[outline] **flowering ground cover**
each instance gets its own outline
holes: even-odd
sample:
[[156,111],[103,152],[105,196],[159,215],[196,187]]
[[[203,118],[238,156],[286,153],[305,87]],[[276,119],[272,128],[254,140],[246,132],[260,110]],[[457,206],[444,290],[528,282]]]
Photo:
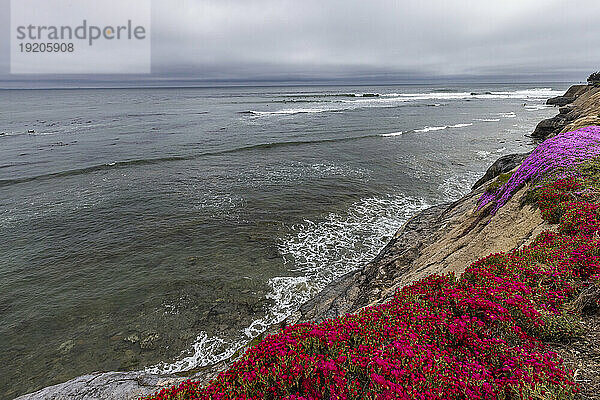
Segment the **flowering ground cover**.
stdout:
[[343,399],[575,399],[579,390],[572,379],[572,372],[565,369],[557,355],[544,345],[544,341],[561,341],[581,333],[572,309],[573,299],[587,286],[600,284],[600,157],[600,127],[591,127],[560,135],[541,144],[514,174],[500,186],[482,196],[481,205],[492,204],[495,211],[502,206],[518,188],[527,182],[533,183],[531,197],[538,205],[544,219],[559,224],[557,232],[543,231],[530,246],[504,253],[493,254],[472,264],[460,278],[450,275],[433,275],[397,291],[393,299],[387,303],[319,323],[305,323],[294,325],[266,338],[250,349],[227,371],[223,372],[205,388],[189,381],[151,396],[146,399],[286,399],[290,400]]
[[571,132],[562,133],[551,139],[541,143],[523,163],[505,184],[481,197],[479,204],[480,209],[490,203],[494,203],[492,215],[507,202],[518,189],[528,182],[551,178],[557,174],[575,173],[574,167],[583,162],[592,158],[600,156],[600,138],[599,127],[591,126]]

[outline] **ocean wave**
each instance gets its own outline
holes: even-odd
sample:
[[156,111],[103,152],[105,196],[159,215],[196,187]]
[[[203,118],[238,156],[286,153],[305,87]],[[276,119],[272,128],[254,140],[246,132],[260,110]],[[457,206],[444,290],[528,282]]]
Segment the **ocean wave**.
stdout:
[[[155,112],[148,112],[146,113],[127,113],[122,116],[127,117],[141,117],[160,116],[171,116],[178,115],[177,113],[173,113]],[[192,113],[195,114],[203,114],[208,112],[199,112],[197,113]]]
[[492,154],[491,153],[490,151],[486,151],[480,150],[482,151],[477,151],[476,153],[479,159],[485,159]]
[[391,98],[402,98],[412,100],[437,99],[446,99],[450,100],[454,99],[477,98],[499,98],[532,99],[544,99],[562,94],[562,92],[554,90],[551,88],[530,88],[512,91],[490,91],[476,92],[468,91],[460,92],[449,90],[441,89],[423,93],[405,93],[399,92],[381,93],[375,92],[353,93],[331,93],[327,92],[315,93],[290,93],[282,95],[284,97],[309,98],[316,98],[323,97],[327,98],[334,97],[342,98],[347,97],[354,99],[346,101],[361,100],[365,98],[383,100]]
[[262,143],[217,151],[189,155],[185,156],[175,156],[144,159],[137,159],[111,162],[80,168],[25,177],[10,179],[0,179],[0,187],[15,184],[28,182],[38,180],[43,180],[90,173],[115,168],[122,168],[143,165],[148,165],[167,162],[171,162],[191,160],[203,157],[224,155],[233,153],[293,146],[301,146],[314,144],[342,142],[368,139],[381,136],[375,133],[367,135],[300,141],[290,141]]
[[42,180],[69,176],[78,175],[100,171],[117,167],[126,167],[130,166],[151,164],[164,162],[186,160],[191,158],[189,157],[175,157],[168,157],[149,159],[139,159],[115,162],[111,162],[103,164],[95,165],[81,168],[50,173],[20,178],[0,180],[0,187],[15,184],[28,182],[38,180]]
[[474,125],[471,123],[458,123],[460,124],[450,125],[447,127],[452,128],[460,128]]
[[439,189],[443,196],[439,201],[442,202],[454,201],[459,199],[469,193],[474,182],[481,177],[481,172],[469,171],[454,175],[447,178],[439,185]]
[[401,135],[404,133],[401,131],[397,131],[399,132],[393,132],[384,134],[380,134],[380,136],[385,137],[392,137]]
[[415,129],[414,132],[418,132],[420,133],[434,131],[443,130],[448,128],[448,126],[443,126],[431,127],[427,126],[421,129]]
[[487,118],[477,118],[473,120],[475,121],[484,122],[499,122],[500,120],[501,119]]
[[542,110],[544,109],[553,107],[552,105],[540,104],[536,104],[532,105],[526,105],[524,108],[529,111],[535,111]]
[[[306,114],[330,112],[340,112],[373,107],[383,108],[398,107],[404,104],[417,101],[440,100],[491,99],[520,99],[532,101],[541,101],[562,93],[548,88],[533,88],[513,91],[495,91],[481,93],[467,92],[446,92],[408,93],[342,93],[286,94],[285,97],[314,98],[322,97],[335,98],[341,98],[326,102],[329,106],[298,108],[289,108],[272,111],[247,110],[239,112],[243,114],[249,114],[256,117],[277,116],[292,116],[298,114]],[[440,103],[427,104],[433,106],[440,106]]]
[[337,108],[333,109],[329,108],[294,108],[292,109],[285,109],[273,111],[258,111],[250,110],[239,112],[242,114],[249,114],[258,116],[279,115],[290,115],[308,113],[318,113],[336,111],[343,111],[347,108]]
[[324,92],[319,93],[291,93],[280,95],[283,97],[309,98],[326,97],[360,97],[363,95],[359,93],[338,93]]
[[329,97],[364,97],[368,98],[377,97],[381,96],[381,94],[376,92],[350,93],[338,93],[322,92],[320,93],[296,93],[284,94],[281,96],[286,97],[306,98]]
[[533,89],[528,89],[512,91],[492,91],[480,93],[468,92],[440,92],[418,93],[389,93],[380,95],[383,97],[395,97],[413,100],[428,100],[435,99],[456,100],[472,98],[491,99],[501,98],[502,99],[510,98],[515,99],[522,99],[541,100],[561,94],[562,92],[556,91],[550,88],[531,88]]
[[414,132],[422,133],[427,132],[433,131],[444,130],[450,128],[461,128],[471,126],[474,124],[470,123],[458,123],[458,124],[439,126],[427,126],[421,129],[415,129]]
[[404,222],[417,212],[430,206],[425,200],[397,194],[383,197],[367,198],[354,203],[344,214],[331,213],[321,221],[306,220],[302,223],[289,227],[289,233],[280,242],[278,249],[288,270],[294,274],[271,278],[268,282],[271,291],[266,297],[274,301],[275,306],[265,310],[265,314],[240,331],[237,336],[230,340],[200,332],[191,348],[182,353],[181,358],[171,363],[161,363],[145,370],[150,373],[175,373],[212,364],[229,358],[246,343],[259,335],[269,327],[283,320],[335,279],[360,267],[375,257]]
[[505,112],[503,113],[499,113],[499,116],[503,118],[516,118],[516,114],[513,112]]
[[22,135],[26,135],[29,133],[25,132],[14,132],[10,131],[12,132],[0,132],[0,138],[5,137],[18,136]]

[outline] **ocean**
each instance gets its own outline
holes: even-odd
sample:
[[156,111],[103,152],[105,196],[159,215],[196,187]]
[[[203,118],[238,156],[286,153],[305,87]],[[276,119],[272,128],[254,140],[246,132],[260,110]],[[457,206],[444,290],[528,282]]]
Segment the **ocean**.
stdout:
[[460,198],[500,155],[532,150],[534,143],[528,136],[539,121],[556,114],[556,109],[544,105],[547,98],[562,94],[569,84],[428,85],[14,90],[0,90],[0,398],[10,398],[93,371],[146,369],[155,372],[176,372],[207,365],[229,356],[268,327],[279,322],[335,278],[356,269],[374,257],[405,220],[424,208]]

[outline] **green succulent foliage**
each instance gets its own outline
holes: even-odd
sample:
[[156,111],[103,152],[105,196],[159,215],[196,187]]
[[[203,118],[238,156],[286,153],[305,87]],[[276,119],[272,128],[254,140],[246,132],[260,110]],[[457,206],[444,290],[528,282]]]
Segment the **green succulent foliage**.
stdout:
[[587,79],[587,81],[589,84],[597,86],[600,85],[600,71],[595,72],[591,73]]
[[514,171],[510,171],[512,172],[504,173],[500,174],[496,179],[487,186],[486,191],[491,193],[495,192],[509,180],[512,175]]

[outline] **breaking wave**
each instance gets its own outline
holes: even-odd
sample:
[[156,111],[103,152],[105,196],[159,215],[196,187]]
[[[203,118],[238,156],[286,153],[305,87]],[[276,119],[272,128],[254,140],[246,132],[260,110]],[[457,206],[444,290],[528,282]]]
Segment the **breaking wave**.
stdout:
[[[549,88],[533,88],[513,91],[494,91],[481,93],[467,92],[443,92],[435,91],[427,93],[324,93],[308,93],[286,94],[285,98],[329,98],[329,101],[314,101],[319,103],[319,107],[307,107],[289,108],[272,111],[260,110],[248,110],[239,112],[256,117],[281,116],[292,116],[298,114],[307,114],[330,112],[341,112],[365,108],[378,107],[397,107],[407,103],[418,101],[441,100],[449,101],[471,99],[519,99],[531,101],[542,101],[562,93]],[[425,104],[439,106],[441,103]]]
[[344,214],[332,213],[321,220],[306,220],[302,223],[288,227],[288,234],[280,240],[278,250],[290,275],[271,278],[268,282],[271,291],[266,296],[276,304],[272,307],[264,310],[264,316],[254,321],[247,327],[239,331],[237,336],[230,340],[200,332],[191,348],[183,353],[180,359],[172,363],[162,363],[146,369],[150,373],[173,373],[209,365],[231,357],[240,348],[271,326],[283,320],[335,279],[349,272],[356,270],[376,256],[403,223],[414,214],[430,206],[422,199],[397,194],[383,197],[366,198],[354,203]]

